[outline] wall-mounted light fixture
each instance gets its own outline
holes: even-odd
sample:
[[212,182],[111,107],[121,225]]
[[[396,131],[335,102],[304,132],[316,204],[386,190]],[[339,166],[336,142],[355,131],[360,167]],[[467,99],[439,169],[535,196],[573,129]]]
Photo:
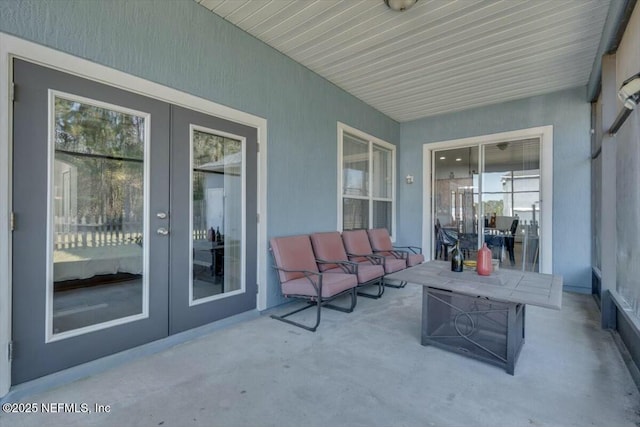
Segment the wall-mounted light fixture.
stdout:
[[640,100],[640,73],[639,73],[624,81],[621,87],[618,92],[618,97],[623,103],[625,107],[630,110],[633,110]]
[[410,175],[407,175],[405,178],[407,184],[413,184],[414,182],[414,176]]
[[418,0],[384,0],[384,3],[391,9],[395,11],[404,11],[412,7],[417,1]]
[[622,101],[624,108],[620,112],[609,130],[609,134],[614,135],[619,129],[631,113],[640,102],[640,73],[635,75],[624,81],[618,92],[618,98]]

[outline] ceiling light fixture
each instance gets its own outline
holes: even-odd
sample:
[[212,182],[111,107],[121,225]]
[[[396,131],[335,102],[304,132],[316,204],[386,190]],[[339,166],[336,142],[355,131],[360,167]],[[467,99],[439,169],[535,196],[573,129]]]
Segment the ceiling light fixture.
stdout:
[[462,158],[456,158],[455,161],[458,162],[462,160]]
[[384,0],[384,3],[391,9],[395,11],[404,11],[412,7],[417,1],[418,0]]
[[444,160],[447,158],[444,156],[439,157],[440,160]]

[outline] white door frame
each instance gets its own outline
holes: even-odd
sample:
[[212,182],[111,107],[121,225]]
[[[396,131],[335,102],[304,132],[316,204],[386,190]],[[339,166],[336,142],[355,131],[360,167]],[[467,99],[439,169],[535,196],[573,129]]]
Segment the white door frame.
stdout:
[[149,81],[66,53],[0,32],[0,208],[0,271],[0,398],[8,393],[11,383],[11,365],[8,355],[8,347],[11,340],[11,237],[10,226],[12,173],[11,168],[12,103],[10,98],[12,77],[11,59],[15,57],[139,94],[256,128],[258,135],[258,220],[257,271],[258,285],[257,306],[258,310],[266,310],[267,259],[267,119],[250,114]]
[[426,259],[432,259],[433,246],[432,241],[433,227],[432,196],[433,192],[432,173],[432,152],[445,149],[450,149],[478,145],[493,144],[504,142],[538,138],[540,142],[541,159],[540,166],[541,183],[540,196],[540,230],[543,238],[540,244],[540,273],[552,274],[553,226],[552,220],[553,206],[553,126],[549,125],[513,131],[477,136],[466,138],[428,143],[423,144],[423,226],[422,247]]

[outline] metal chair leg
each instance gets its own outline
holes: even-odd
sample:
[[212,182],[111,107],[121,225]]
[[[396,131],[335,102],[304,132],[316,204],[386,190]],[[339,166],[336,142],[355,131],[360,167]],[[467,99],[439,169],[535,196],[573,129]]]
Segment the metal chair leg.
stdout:
[[325,303],[321,304],[325,307],[338,311],[347,313],[351,313],[354,309],[357,303],[357,298],[356,289],[355,287],[349,290],[349,294],[351,298],[351,303],[349,308],[340,307],[332,304],[327,303],[338,297],[345,294],[344,292],[333,297]]
[[[308,301],[306,306],[295,310],[286,314],[281,316],[273,315],[269,316],[272,318],[301,328],[313,332],[315,332],[320,323],[321,317],[321,305],[317,302]],[[307,326],[301,323],[297,322],[287,319],[287,317],[317,305],[317,311],[316,322],[313,327]]]
[[385,282],[384,285],[385,287],[389,287],[398,289],[403,288],[406,286],[407,282],[405,281],[401,281],[399,285],[392,284]]
[[361,292],[357,292],[357,295],[369,298],[376,299],[380,298],[384,293],[384,286],[382,278],[379,279],[371,283],[366,283],[360,286],[376,285],[378,286],[378,290],[377,294],[371,294],[360,291]]
[[[271,315],[270,317],[277,320],[293,325],[312,332],[315,332],[320,323],[321,317],[321,308],[324,307],[343,312],[348,313],[353,311],[357,303],[356,287],[344,292],[343,292],[325,301],[318,297],[316,301],[307,301],[307,305],[280,316],[276,315]],[[317,306],[316,322],[314,326],[309,326],[299,323],[286,318],[292,315],[312,307]],[[349,293],[351,300],[349,308],[336,306],[328,303],[338,297],[347,293]]]

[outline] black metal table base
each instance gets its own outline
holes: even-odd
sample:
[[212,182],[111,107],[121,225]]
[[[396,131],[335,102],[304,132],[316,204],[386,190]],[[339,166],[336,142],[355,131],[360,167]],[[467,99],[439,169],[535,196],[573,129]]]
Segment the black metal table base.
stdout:
[[423,303],[421,345],[431,345],[502,367],[510,374],[514,374],[515,364],[525,340],[525,304],[497,301],[482,297],[474,297],[424,286],[423,291]]

